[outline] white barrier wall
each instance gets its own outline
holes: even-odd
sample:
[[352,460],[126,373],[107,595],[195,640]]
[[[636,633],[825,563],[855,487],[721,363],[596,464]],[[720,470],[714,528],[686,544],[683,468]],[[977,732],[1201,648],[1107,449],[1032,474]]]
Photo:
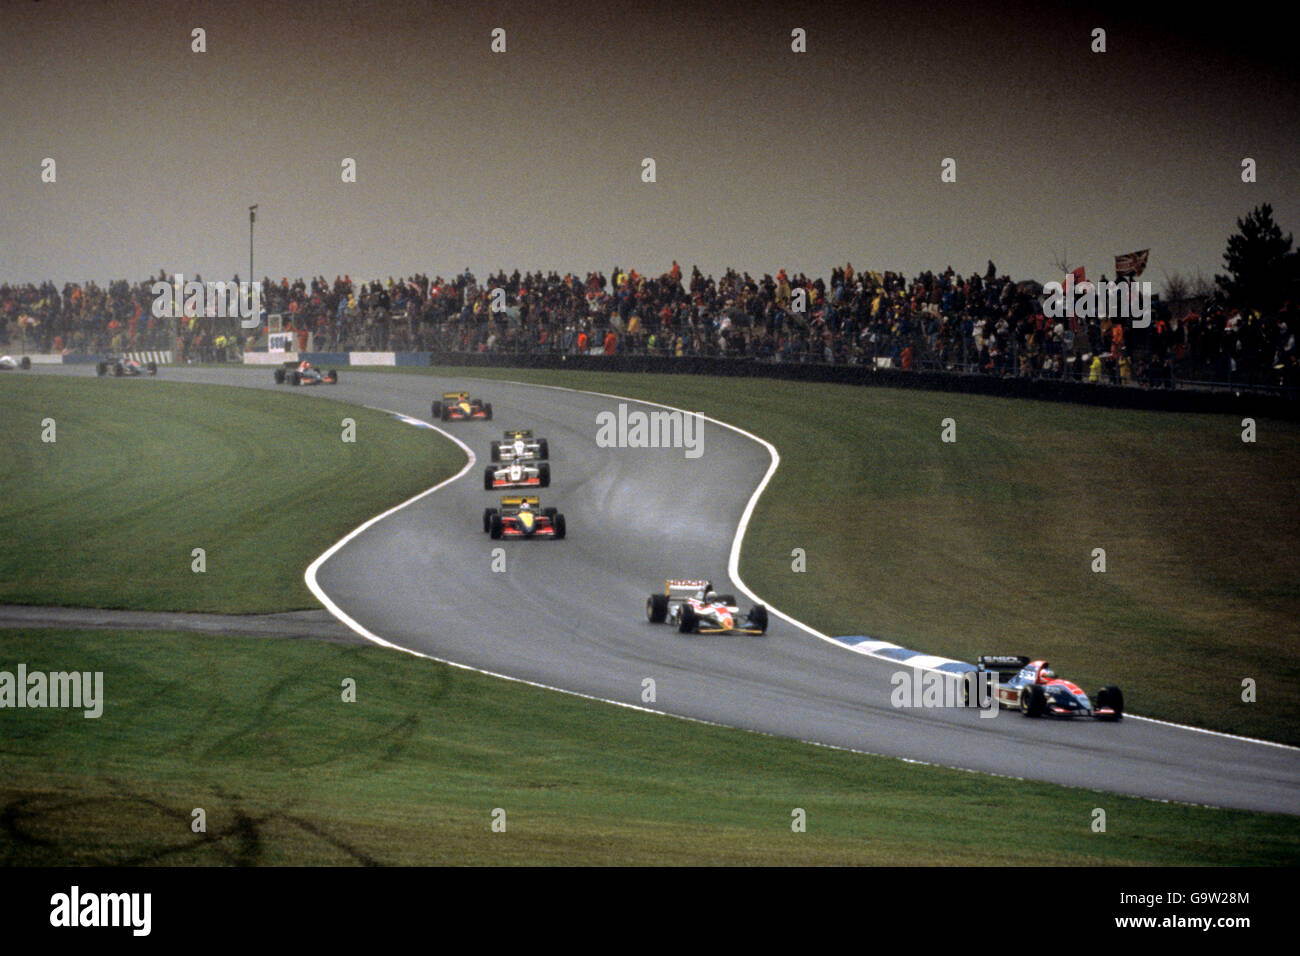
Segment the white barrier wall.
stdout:
[[243,355],[243,364],[260,365],[278,365],[288,361],[298,361],[297,352],[258,352],[246,351]]
[[349,364],[353,366],[396,366],[395,352],[351,352],[349,356]]
[[[395,352],[346,352],[346,362],[320,360],[323,364],[361,366],[377,366],[392,367],[397,364]],[[249,351],[244,353],[243,360],[245,364],[258,365],[279,365],[286,361],[299,361],[299,353],[294,351],[276,352],[257,352]],[[312,362],[318,361],[307,353]]]

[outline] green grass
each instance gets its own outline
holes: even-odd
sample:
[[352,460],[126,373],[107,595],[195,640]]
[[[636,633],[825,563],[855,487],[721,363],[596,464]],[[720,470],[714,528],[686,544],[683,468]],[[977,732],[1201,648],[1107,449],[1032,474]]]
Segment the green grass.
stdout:
[[[361,407],[285,393],[166,382],[6,376],[0,383],[0,527],[7,529],[0,547],[0,602],[182,611],[267,612],[320,606],[302,581],[305,568],[328,546],[368,518],[451,475],[463,465],[463,454],[444,439]],[[355,420],[355,442],[342,441],[344,418]],[[53,418],[55,442],[42,442],[44,420]],[[193,571],[195,548],[204,549],[205,573]]]
[[[709,414],[768,439],[782,455],[782,465],[761,498],[744,543],[740,570],[747,584],[785,611],[829,634],[866,634],[965,661],[981,653],[1023,653],[1043,657],[1090,690],[1109,682],[1123,686],[1130,710],[1146,715],[1300,745],[1300,427],[1261,419],[1256,444],[1242,443],[1240,418],[1099,409],[1075,405],[881,388],[687,376],[438,368],[439,377],[484,377],[557,384],[654,400]],[[939,441],[944,418],[956,419],[956,443]],[[1092,572],[1093,548],[1105,549],[1106,573]],[[1255,703],[1240,699],[1245,677],[1258,685]],[[794,548],[807,552],[807,571],[792,571]]]
[[[0,865],[250,864],[1042,864],[1049,845],[1052,865],[1296,865],[1300,860],[1300,819],[1175,805],[917,765],[624,710],[367,647],[184,635],[31,630],[2,632],[0,669],[103,671],[106,704],[98,720],[67,710],[6,710],[0,751]],[[356,680],[357,701],[341,702],[343,678]],[[192,832],[193,809],[205,810],[207,833]],[[807,832],[790,829],[795,808],[806,811]],[[1092,832],[1093,810],[1106,811],[1106,833]],[[490,829],[495,808],[505,810],[506,832]]]

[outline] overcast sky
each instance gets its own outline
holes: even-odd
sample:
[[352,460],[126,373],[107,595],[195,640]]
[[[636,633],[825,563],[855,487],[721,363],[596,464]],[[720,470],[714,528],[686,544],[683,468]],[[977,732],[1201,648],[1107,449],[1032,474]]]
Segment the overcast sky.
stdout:
[[[783,267],[826,276],[831,268],[983,271],[988,258],[1016,278],[1058,279],[1055,260],[1112,275],[1114,254],[1151,248],[1147,278],[1161,285],[1167,273],[1214,275],[1237,218],[1268,201],[1285,232],[1300,232],[1300,84],[1284,30],[1252,5],[1250,21],[1183,22],[1157,7],[1118,4],[796,3],[287,2],[282,3],[0,1],[0,281],[141,279],[162,269],[210,278],[248,277],[248,205],[257,203],[257,276],[452,274],[469,265],[479,276],[498,268],[664,272],[673,260],[717,274],[729,265],[759,274]],[[1258,162],[1258,183],[1240,181],[1245,156]],[[1089,51],[1095,27],[1106,29],[1106,54]],[[939,181],[945,157],[956,160],[957,183]],[[790,51],[794,28],[806,30],[807,53]],[[40,181],[44,158],[56,160],[57,183]],[[207,53],[190,51],[195,27],[205,29]],[[655,159],[657,183],[640,181],[645,157]],[[357,182],[341,182],[343,159],[356,160]],[[505,29],[506,53],[490,50],[494,28]]]

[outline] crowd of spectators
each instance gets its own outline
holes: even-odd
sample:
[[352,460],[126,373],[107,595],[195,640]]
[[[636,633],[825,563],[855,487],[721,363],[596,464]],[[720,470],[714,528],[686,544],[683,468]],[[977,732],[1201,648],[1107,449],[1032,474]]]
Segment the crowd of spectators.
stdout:
[[[1297,378],[1295,336],[1297,309],[1292,302],[1271,316],[1231,308],[1219,297],[1155,306],[1149,328],[1133,329],[1127,320],[1047,318],[1039,284],[999,274],[991,261],[984,273],[961,277],[951,268],[908,278],[897,272],[856,271],[851,264],[832,269],[828,279],[778,271],[759,278],[729,270],[716,279],[695,268],[686,276],[677,262],[659,277],[616,266],[609,274],[499,273],[480,281],[467,270],[449,279],[424,275],[360,282],[345,276],[262,282],[264,310],[317,351],[544,352],[710,356],[758,361],[868,365],[1014,376],[1040,376],[1165,387],[1179,380],[1295,385]],[[205,315],[176,319],[154,316],[152,287],[161,275],[135,284],[120,279],[108,285],[0,285],[0,348],[13,351],[17,341],[32,351],[116,352],[167,348],[193,361],[233,359],[243,349],[266,346],[266,327],[245,331],[237,319]]]

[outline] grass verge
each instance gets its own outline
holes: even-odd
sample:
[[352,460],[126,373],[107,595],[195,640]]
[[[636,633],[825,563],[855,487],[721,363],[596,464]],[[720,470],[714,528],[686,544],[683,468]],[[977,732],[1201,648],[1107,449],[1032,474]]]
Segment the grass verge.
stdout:
[[[0,749],[0,862],[6,865],[675,864],[1160,865],[1295,865],[1300,858],[1300,818],[1181,806],[904,763],[614,708],[373,648],[187,635],[34,630],[5,632],[0,669],[103,671],[106,704],[99,720],[68,710],[6,710]],[[341,700],[343,679],[356,681],[356,703]],[[1097,806],[1108,814],[1105,834],[1091,829]],[[807,833],[792,832],[794,810],[806,813]],[[204,810],[207,832],[193,832],[195,808]],[[505,832],[492,832],[493,812],[504,810]]]
[[[0,527],[7,529],[0,547],[0,602],[152,610],[252,613],[318,607],[303,581],[305,567],[332,543],[370,517],[451,475],[463,465],[463,453],[441,437],[356,405],[259,390],[155,381],[9,376],[0,381],[0,488]],[[355,441],[343,441],[345,418],[355,422]],[[204,573],[195,572],[195,548],[203,549]],[[54,441],[42,441],[51,419]]]
[[[651,400],[702,412],[765,437],[777,447],[783,461],[754,513],[744,544],[740,569],[747,584],[781,609],[831,635],[865,634],[956,659],[972,660],[981,653],[1022,653],[1050,659],[1058,671],[1089,688],[1118,683],[1135,713],[1300,745],[1300,426],[1261,420],[1256,443],[1243,443],[1241,421],[1227,416],[1112,410],[1076,405],[908,390],[697,376],[438,368],[429,373],[444,379],[497,378],[566,386]],[[942,421],[952,418],[957,441],[941,442]],[[806,554],[806,572],[793,571],[796,547]],[[1255,702],[1242,700],[1247,678],[1255,683]],[[1102,549],[1106,571],[1092,570]]]

